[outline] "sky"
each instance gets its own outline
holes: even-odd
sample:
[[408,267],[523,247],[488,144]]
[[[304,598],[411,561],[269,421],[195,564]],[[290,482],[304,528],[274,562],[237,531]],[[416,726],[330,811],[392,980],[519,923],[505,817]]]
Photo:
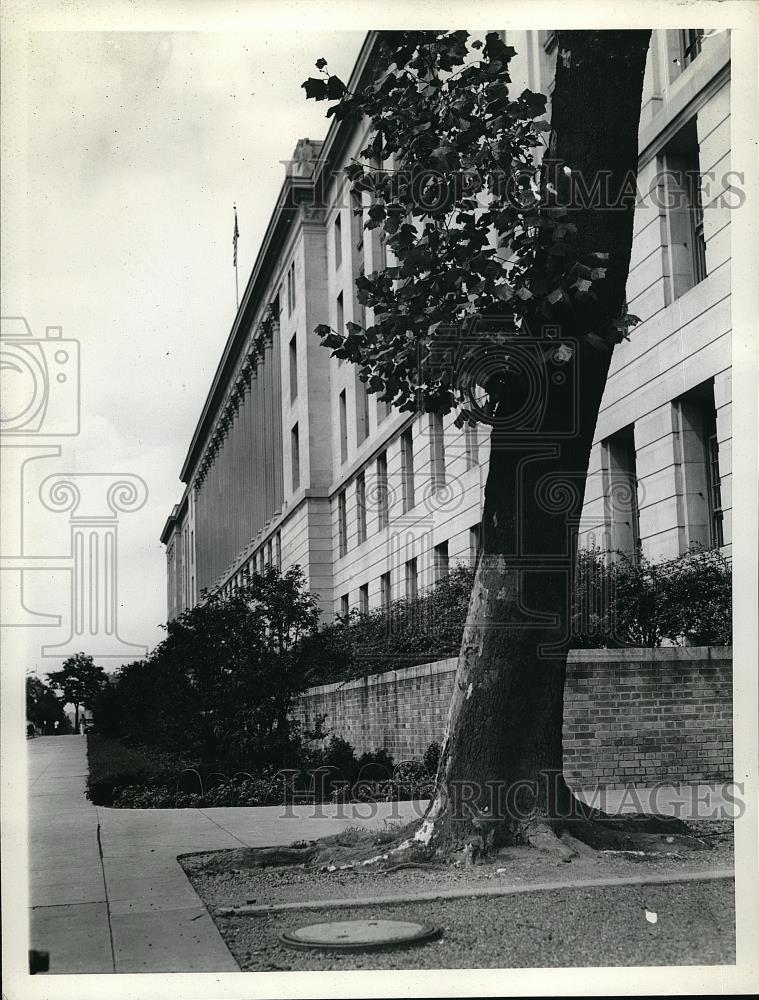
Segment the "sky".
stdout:
[[[28,463],[23,491],[25,556],[63,556],[70,550],[68,515],[43,508],[36,494],[41,480],[53,473],[115,473],[141,477],[149,494],[142,509],[120,515],[118,531],[118,630],[123,640],[150,647],[160,640],[166,615],[165,555],[159,537],[164,521],[183,491],[178,475],[236,311],[232,255],[233,203],[238,204],[240,288],[245,286],[284,175],[284,165],[300,137],[321,138],[326,134],[325,106],[306,101],[301,85],[320,56],[328,60],[331,70],[347,80],[363,39],[363,31],[217,31],[47,31],[30,34],[24,107],[25,148],[15,145],[16,163],[26,153],[26,184],[12,221],[26,232],[25,272],[16,286],[24,294],[4,297],[3,316],[25,316],[36,340],[43,340],[47,326],[58,326],[81,346],[80,434],[60,440],[61,456]],[[25,635],[29,667],[45,672],[59,664],[37,655],[40,646],[66,638],[68,574],[64,571],[41,571],[25,575],[25,602],[35,611],[64,615],[61,628],[30,628]],[[101,662],[109,670],[121,662],[112,658]]]

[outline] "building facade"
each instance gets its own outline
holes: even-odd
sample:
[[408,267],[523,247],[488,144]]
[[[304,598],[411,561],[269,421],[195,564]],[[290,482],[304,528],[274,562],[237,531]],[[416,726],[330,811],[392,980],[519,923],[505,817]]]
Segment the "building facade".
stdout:
[[[416,593],[458,564],[476,560],[489,445],[487,427],[455,429],[453,416],[400,414],[367,392],[353,365],[333,359],[312,331],[322,322],[338,329],[368,319],[356,297],[354,280],[361,266],[370,274],[392,255],[376,231],[365,232],[342,169],[365,146],[366,130],[334,122],[323,143],[299,142],[182,469],[185,492],[160,535],[167,552],[169,618],[194,604],[204,592],[228,591],[266,563],[301,566],[326,618],[354,607],[364,610]],[[659,558],[675,556],[696,543],[730,552],[730,210],[741,202],[737,176],[730,173],[729,33],[654,31],[646,71],[640,134],[639,198],[628,287],[628,309],[642,320],[616,349],[596,431],[581,527],[583,544]],[[551,94],[557,46],[555,33],[532,31],[507,35],[519,55],[512,68],[513,85]],[[360,86],[370,75],[377,35],[368,34],[348,86]]]

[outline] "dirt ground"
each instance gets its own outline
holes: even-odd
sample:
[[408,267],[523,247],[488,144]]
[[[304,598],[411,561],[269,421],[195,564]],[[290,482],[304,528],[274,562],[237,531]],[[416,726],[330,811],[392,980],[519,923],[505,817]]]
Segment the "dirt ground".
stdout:
[[[237,850],[188,855],[179,860],[242,970],[275,970],[527,967],[644,964],[710,964],[734,961],[733,882],[727,881],[558,889],[521,895],[398,903],[370,908],[310,909],[250,915],[224,916],[217,911],[235,906],[412,896],[420,893],[586,881],[591,879],[692,874],[733,867],[732,828],[730,822],[690,824],[694,839],[692,844],[668,843],[665,835],[641,852],[587,851],[567,863],[530,848],[509,848],[479,864],[410,867],[388,872],[372,871],[359,863],[349,869],[322,862],[318,866],[248,867],[250,852]],[[420,947],[346,954],[294,950],[278,940],[283,930],[327,920],[368,919],[372,918],[421,920],[443,927],[442,939]],[[645,918],[645,909],[659,907],[667,916],[653,923]]]

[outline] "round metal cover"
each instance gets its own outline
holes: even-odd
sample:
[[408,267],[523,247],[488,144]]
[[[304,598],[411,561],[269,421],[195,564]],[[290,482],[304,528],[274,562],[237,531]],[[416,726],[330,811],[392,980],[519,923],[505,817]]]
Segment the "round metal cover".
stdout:
[[282,934],[280,939],[293,947],[330,950],[362,950],[424,943],[439,936],[441,931],[431,924],[414,922],[379,919],[333,921],[305,926]]

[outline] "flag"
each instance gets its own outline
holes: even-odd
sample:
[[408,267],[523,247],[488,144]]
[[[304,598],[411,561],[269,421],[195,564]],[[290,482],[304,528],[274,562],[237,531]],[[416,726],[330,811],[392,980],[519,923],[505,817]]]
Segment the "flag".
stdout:
[[234,205],[234,221],[233,244],[233,266],[237,268],[237,247],[239,236],[239,232],[237,214],[236,205]]

